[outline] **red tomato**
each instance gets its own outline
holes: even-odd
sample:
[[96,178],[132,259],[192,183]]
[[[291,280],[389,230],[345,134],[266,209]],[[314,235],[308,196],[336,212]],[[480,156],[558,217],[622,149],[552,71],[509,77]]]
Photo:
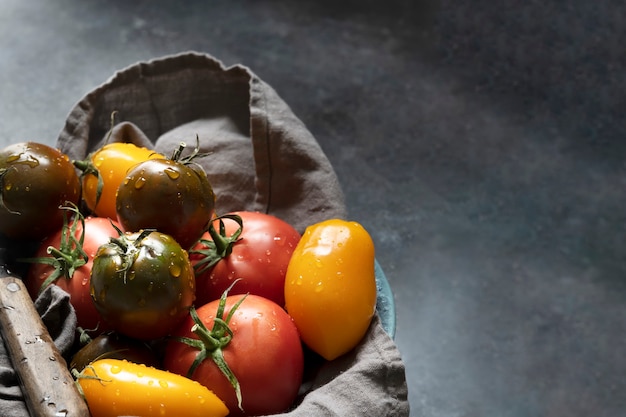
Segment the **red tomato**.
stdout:
[[[219,298],[224,291],[238,278],[238,283],[230,294],[243,294],[248,293],[263,296],[284,307],[284,285],[287,268],[293,252],[300,239],[300,234],[289,224],[274,216],[258,212],[238,211],[221,216],[213,221],[213,230],[205,233],[199,244],[191,251],[190,256],[195,267],[197,288],[197,305],[201,305]],[[220,230],[220,220],[223,224],[223,230]]]
[[[165,369],[192,378],[208,388],[224,401],[231,412],[230,417],[274,414],[286,411],[296,398],[303,377],[303,351],[298,332],[291,318],[282,307],[263,297],[252,295],[233,295],[204,305],[197,310],[197,318],[205,326],[194,326],[193,312],[181,325],[175,337],[188,338],[203,345],[208,358],[201,361],[190,376],[188,372],[201,351],[174,338],[167,344],[164,362]],[[243,409],[239,408],[236,392],[228,378],[221,371],[212,358],[223,359],[239,382]],[[215,324],[215,316],[225,320],[233,336],[219,323]],[[223,301],[223,311],[217,311]],[[237,306],[242,297],[246,298]],[[213,328],[212,333],[206,330]],[[204,345],[199,339],[205,340]]]
[[[46,282],[53,275],[58,275],[52,282],[70,294],[70,301],[75,309],[79,326],[85,329],[93,329],[98,328],[99,332],[106,328],[105,322],[97,311],[90,296],[90,275],[95,254],[100,245],[108,242],[110,237],[118,237],[119,233],[113,226],[110,219],[95,217],[86,217],[83,222],[75,219],[65,225],[63,229],[46,239],[40,244],[34,258],[30,260],[33,264],[29,269],[25,283],[33,300],[50,283]],[[115,222],[116,227],[121,227]]]

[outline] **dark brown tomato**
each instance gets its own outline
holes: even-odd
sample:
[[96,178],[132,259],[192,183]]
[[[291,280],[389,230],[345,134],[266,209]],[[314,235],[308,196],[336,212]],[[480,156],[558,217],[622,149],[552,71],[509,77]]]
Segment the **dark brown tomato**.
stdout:
[[159,361],[156,353],[146,342],[131,338],[115,332],[108,332],[100,335],[90,341],[74,354],[68,367],[79,372],[94,361],[98,359],[124,359],[131,362],[144,364],[147,366],[159,367]]
[[171,236],[158,232],[148,230],[135,233],[128,233],[101,246],[93,259],[90,284],[90,293],[97,310],[115,331],[133,338],[144,340],[151,340],[163,337],[186,316],[195,299],[195,276],[187,253]]
[[10,145],[0,151],[0,233],[14,239],[41,239],[60,229],[63,224],[63,210],[59,207],[68,203],[77,203],[80,196],[80,181],[73,165],[67,156],[57,149],[41,143],[33,142],[23,142]]
[[133,232],[143,229],[154,229],[172,236],[184,249],[188,249],[197,242],[214,213],[215,203],[215,195],[204,171],[197,165],[183,163],[168,159],[153,159],[138,164],[131,169],[118,189],[116,205],[118,219],[125,231]]

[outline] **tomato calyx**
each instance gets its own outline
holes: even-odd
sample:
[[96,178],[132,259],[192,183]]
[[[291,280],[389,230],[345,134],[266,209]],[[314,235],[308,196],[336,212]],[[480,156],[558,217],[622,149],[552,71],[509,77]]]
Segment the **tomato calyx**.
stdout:
[[[194,266],[195,271],[199,274],[208,270],[222,259],[227,257],[232,253],[233,247],[241,238],[243,230],[243,219],[238,214],[226,214],[217,217],[208,224],[207,230],[213,240],[203,239],[198,240],[207,249],[199,249],[191,250],[190,254],[200,255]],[[235,221],[239,226],[237,230],[230,236],[226,236],[224,223],[223,219],[229,219]],[[213,225],[214,221],[219,221],[219,231],[217,231]]]
[[77,327],[76,332],[77,330],[79,341],[79,346],[83,347],[90,343],[93,339],[89,334],[89,330],[87,330],[81,327]]
[[[47,257],[27,258],[20,259],[21,262],[48,264],[55,269],[45,280],[39,289],[39,293],[43,292],[47,287],[55,282],[60,278],[71,279],[77,269],[85,265],[88,261],[88,256],[83,247],[85,236],[85,219],[75,204],[71,203],[67,206],[60,206],[61,209],[66,210],[63,214],[63,223],[61,237],[59,247],[49,246],[46,252],[52,256]],[[68,217],[68,210],[74,213],[74,221],[70,223]],[[79,238],[76,238],[76,232],[79,223],[81,226],[81,232]]]
[[223,317],[228,293],[237,282],[237,280],[221,295],[214,321],[213,327],[210,331],[199,317],[193,305],[189,311],[194,323],[191,330],[198,338],[179,337],[175,339],[189,346],[198,349],[199,351],[188,371],[186,376],[190,378],[201,363],[206,360],[212,360],[234,388],[239,407],[242,411],[242,397],[240,385],[236,377],[225,360],[223,353],[223,349],[229,344],[233,337],[233,333],[229,326],[229,322],[237,309],[248,295],[244,295],[233,305],[225,319]]
[[73,160],[72,162],[75,167],[81,172],[80,176],[81,180],[88,175],[92,175],[96,177],[97,181],[96,193],[95,202],[95,206],[99,203],[104,185],[104,181],[100,173],[99,169],[95,166],[91,160],[94,153],[90,153],[85,160]]
[[200,136],[196,135],[196,145],[192,152],[183,158],[182,154],[187,145],[185,142],[180,142],[178,148],[175,149],[169,159],[174,162],[177,162],[186,165],[196,164],[195,159],[205,157],[211,154],[211,152],[206,152],[204,153],[200,152],[200,146],[199,137]]
[[[105,379],[98,376],[93,366],[87,365],[84,369],[80,371],[76,369],[70,369],[70,373],[75,381],[74,383],[80,396],[85,400],[85,394],[83,389],[79,382],[78,383],[79,379],[91,379],[96,380],[102,383],[109,383],[114,381]],[[89,369],[92,371],[93,375],[86,375],[86,370]]]
[[118,272],[122,273],[124,283],[127,283],[128,275],[140,253],[141,247],[141,243],[147,236],[156,231],[155,229],[142,229],[137,236],[131,239],[126,236],[118,227],[111,223],[113,227],[119,232],[119,238],[110,238],[109,242],[115,249],[121,260],[121,268]]

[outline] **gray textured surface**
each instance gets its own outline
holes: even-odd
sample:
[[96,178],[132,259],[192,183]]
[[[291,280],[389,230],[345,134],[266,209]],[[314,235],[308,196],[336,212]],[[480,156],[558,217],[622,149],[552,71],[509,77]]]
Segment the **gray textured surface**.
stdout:
[[378,257],[396,295],[398,344],[406,362],[413,416],[458,416],[621,416],[626,408],[623,343],[626,326],[626,162],[626,131],[622,116],[626,103],[626,56],[623,51],[625,5],[615,0],[565,3],[532,1],[472,2],[400,1],[372,2],[205,1],[165,2],[3,0],[0,8],[0,144],[30,139],[54,143],[70,108],[85,93],[120,69],[137,61],[186,50],[209,52],[227,64],[244,63],[274,87],[314,134],[333,162],[345,191],[351,215],[370,230],[377,244]]

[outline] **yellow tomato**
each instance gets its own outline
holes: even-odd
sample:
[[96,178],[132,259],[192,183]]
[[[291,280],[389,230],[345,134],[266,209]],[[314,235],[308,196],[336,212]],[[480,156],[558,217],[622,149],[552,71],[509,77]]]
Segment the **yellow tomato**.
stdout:
[[147,417],[157,416],[162,417],[225,417],[230,412],[223,402],[210,390],[197,382],[170,372],[118,359],[100,359],[87,366],[76,378],[86,400],[92,417],[140,416]]
[[[100,217],[106,217],[117,220],[116,207],[116,195],[118,187],[124,179],[128,170],[140,162],[150,159],[165,158],[165,156],[147,148],[137,146],[131,143],[110,143],[90,154],[87,161],[78,161],[74,164],[83,170],[82,186],[83,190],[83,199],[90,210]],[[98,198],[98,188],[101,192]]]
[[374,264],[375,260],[374,245],[369,233],[357,222],[332,219],[309,226],[305,231],[291,258],[287,271],[285,283],[285,308],[292,317],[301,335],[303,342],[310,348],[328,360],[334,359],[354,348],[365,335],[375,311],[377,294]]

